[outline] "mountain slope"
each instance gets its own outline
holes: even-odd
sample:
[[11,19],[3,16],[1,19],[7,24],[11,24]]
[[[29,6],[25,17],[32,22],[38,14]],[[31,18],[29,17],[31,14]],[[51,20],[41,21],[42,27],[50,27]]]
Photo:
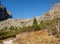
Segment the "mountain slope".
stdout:
[[60,44],[60,42],[57,40],[59,39],[53,36],[49,36],[47,32],[45,31],[47,30],[40,30],[40,31],[28,32],[21,33],[16,36],[16,38],[15,38],[13,43],[16,44]]
[[60,17],[60,3],[56,3],[50,10],[49,12],[51,16],[52,14],[52,17]]

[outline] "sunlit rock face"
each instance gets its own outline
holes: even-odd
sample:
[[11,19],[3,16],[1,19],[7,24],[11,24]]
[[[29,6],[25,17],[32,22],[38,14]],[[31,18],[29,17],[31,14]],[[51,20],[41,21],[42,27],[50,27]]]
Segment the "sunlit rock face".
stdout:
[[7,20],[5,19],[12,18],[12,16],[10,12],[5,8],[7,7],[4,7],[1,3],[0,6],[0,21]]
[[60,19],[60,3],[56,3],[50,10],[49,12],[52,17],[54,18],[55,16],[55,18],[59,17]]

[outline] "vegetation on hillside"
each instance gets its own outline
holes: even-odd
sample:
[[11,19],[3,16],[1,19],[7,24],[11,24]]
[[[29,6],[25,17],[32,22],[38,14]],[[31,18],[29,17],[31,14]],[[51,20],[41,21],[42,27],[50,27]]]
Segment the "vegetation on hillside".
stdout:
[[18,34],[22,32],[28,32],[35,31],[43,29],[47,30],[47,31],[49,35],[53,35],[57,37],[59,37],[59,32],[57,28],[59,28],[60,30],[60,27],[55,27],[57,26],[55,25],[59,26],[57,25],[60,24],[59,22],[60,22],[60,18],[58,18],[59,21],[57,22],[57,18],[52,20],[49,20],[41,21],[40,24],[38,24],[36,18],[34,18],[33,23],[31,26],[25,27],[27,26],[23,27],[19,27],[19,28],[11,26],[9,29],[5,28],[0,30],[0,40],[5,39],[10,37],[14,37]]
[[3,39],[9,38],[10,37],[14,37],[18,34],[22,32],[27,32],[39,30],[40,28],[37,22],[36,18],[34,18],[33,25],[31,26],[25,27],[27,26],[23,27],[19,27],[19,29],[16,27],[11,26],[11,27],[7,29],[8,28],[1,29],[0,32],[0,40]]

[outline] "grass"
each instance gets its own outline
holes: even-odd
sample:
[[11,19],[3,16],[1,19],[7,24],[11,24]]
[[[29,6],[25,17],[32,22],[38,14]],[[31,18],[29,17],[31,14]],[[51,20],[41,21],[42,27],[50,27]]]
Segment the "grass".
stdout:
[[53,36],[49,36],[47,32],[44,30],[40,30],[40,31],[28,32],[24,32],[16,36],[16,39],[14,40],[14,44],[60,44],[58,40],[59,39]]

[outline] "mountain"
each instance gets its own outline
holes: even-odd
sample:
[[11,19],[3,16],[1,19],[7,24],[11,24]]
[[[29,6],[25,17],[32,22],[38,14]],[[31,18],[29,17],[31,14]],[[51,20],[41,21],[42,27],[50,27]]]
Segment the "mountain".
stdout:
[[[33,24],[33,20],[34,18],[22,19],[11,19],[12,18],[11,13],[7,11],[8,15],[9,15],[11,16],[6,18],[10,18],[6,20],[0,22],[0,29],[7,28],[5,27],[9,28],[10,26],[17,27],[21,27],[28,26]],[[60,3],[57,3],[50,9],[51,10],[45,13],[41,16],[36,17],[36,19],[38,23],[38,25],[41,21],[50,20],[54,19],[56,17],[60,17]],[[1,7],[2,5],[0,5],[0,9]],[[4,7],[2,7],[2,8],[3,8]],[[6,14],[5,13],[5,15],[6,15]],[[4,19],[5,19],[5,18],[4,17]],[[2,26],[2,27],[1,28],[1,26]]]
[[1,3],[0,6],[0,21],[7,20],[5,19],[12,18],[12,14],[5,8],[7,7],[4,7]]
[[[14,44],[20,44],[21,43],[21,44],[57,44],[57,43],[60,44],[60,3],[57,3],[48,12],[45,13],[42,16],[39,16],[34,18],[28,18],[28,19],[12,19],[12,16],[11,13],[7,9],[3,9],[4,8],[4,6],[0,5],[0,10],[1,10],[1,8],[2,8],[2,11],[0,13],[1,14],[1,18],[4,18],[0,21],[0,40],[2,40],[2,39],[7,39],[7,38],[14,37],[14,39],[13,42]],[[6,14],[11,17],[5,17]],[[6,10],[6,13],[5,13],[5,10]],[[35,22],[34,22],[34,19],[35,19]],[[4,17],[2,17],[3,15]],[[39,24],[37,25],[37,23]],[[34,24],[33,26],[32,24]],[[2,43],[2,41],[0,41]],[[6,18],[8,18],[6,19]],[[19,34],[17,35],[17,34]],[[2,7],[1,6],[2,6]],[[4,14],[3,13],[4,13]],[[4,19],[4,20],[3,20]],[[34,23],[33,22],[34,22]]]
[[50,10],[49,12],[52,17],[60,17],[60,3],[56,3]]

